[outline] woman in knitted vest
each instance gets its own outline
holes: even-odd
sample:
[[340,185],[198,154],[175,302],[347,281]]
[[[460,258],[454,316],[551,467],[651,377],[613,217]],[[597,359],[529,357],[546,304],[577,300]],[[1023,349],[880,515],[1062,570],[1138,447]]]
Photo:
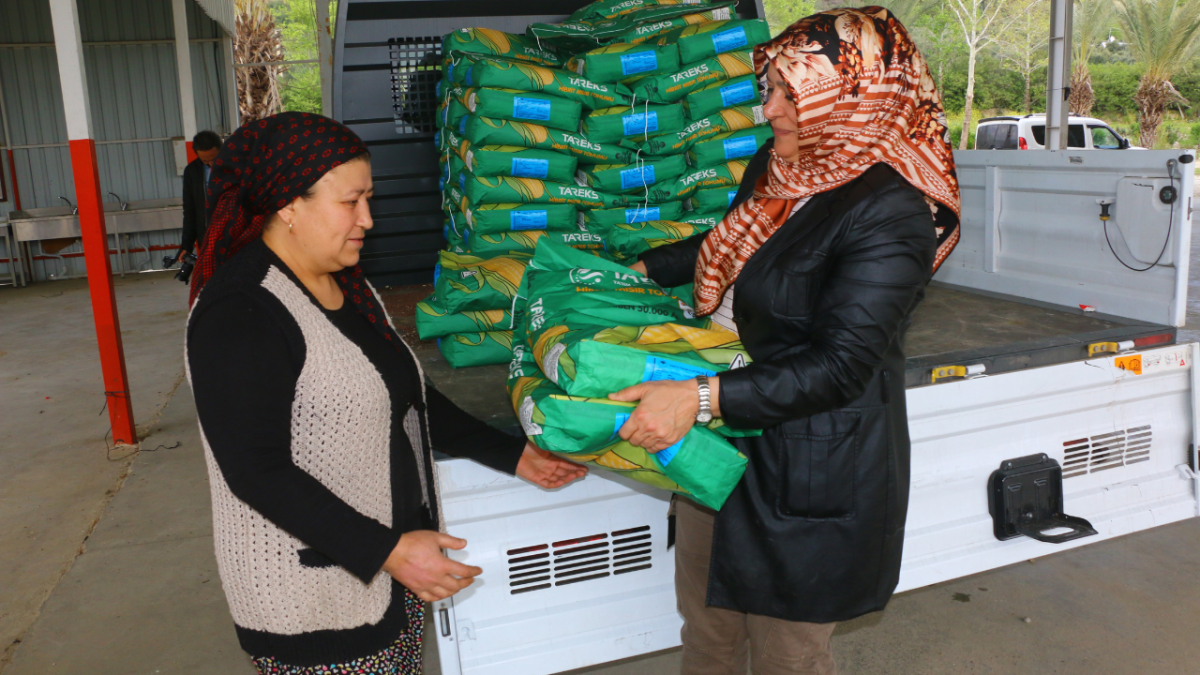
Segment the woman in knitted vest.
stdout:
[[463,549],[467,542],[440,532],[434,447],[553,489],[583,475],[586,471],[476,420],[425,383],[418,361],[394,330],[380,300],[358,266],[364,235],[373,225],[367,202],[373,194],[369,154],[356,134],[332,119],[287,112],[242,127],[228,140],[214,164],[208,196],[210,226],[194,277],[186,346],[189,379],[193,387],[211,483],[216,553],[222,581],[239,639],[261,673],[380,673],[418,675],[421,671],[422,602],[444,599],[469,585],[483,570],[448,559],[441,549]]

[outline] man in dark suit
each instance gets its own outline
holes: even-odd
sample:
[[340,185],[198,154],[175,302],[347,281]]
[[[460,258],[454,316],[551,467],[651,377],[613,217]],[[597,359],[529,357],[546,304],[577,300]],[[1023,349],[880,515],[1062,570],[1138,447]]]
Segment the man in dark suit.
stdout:
[[207,187],[212,165],[222,146],[222,138],[213,131],[204,130],[193,137],[193,149],[198,158],[188,164],[183,175],[183,223],[181,248],[181,254],[193,252],[202,243],[207,225],[206,200]]

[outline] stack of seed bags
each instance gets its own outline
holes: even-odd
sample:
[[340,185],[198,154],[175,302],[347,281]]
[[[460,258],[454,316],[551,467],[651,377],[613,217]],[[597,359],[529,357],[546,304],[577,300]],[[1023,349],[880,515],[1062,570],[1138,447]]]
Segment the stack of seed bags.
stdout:
[[536,445],[578,462],[591,464],[691,498],[718,510],[740,479],[747,461],[725,437],[755,435],[759,432],[732,430],[717,419],[705,428],[693,428],[676,444],[655,454],[621,439],[617,433],[637,405],[608,400],[607,394],[644,381],[689,379],[699,374],[715,375],[749,361],[736,335],[713,326],[708,320],[696,319],[688,303],[623,266],[553,243],[540,244],[525,273],[515,303],[513,362],[510,367],[509,389],[512,403],[527,435]]

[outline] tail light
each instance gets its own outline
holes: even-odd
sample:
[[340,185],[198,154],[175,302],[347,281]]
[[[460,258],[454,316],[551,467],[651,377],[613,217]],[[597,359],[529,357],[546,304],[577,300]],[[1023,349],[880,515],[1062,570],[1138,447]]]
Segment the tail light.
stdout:
[[1020,150],[1028,150],[1028,145],[1026,139],[1022,137],[1018,137],[1018,146]]
[[1174,337],[1170,333],[1166,333],[1139,338],[1132,340],[1137,348],[1143,348],[1158,345],[1168,344],[1172,342]]

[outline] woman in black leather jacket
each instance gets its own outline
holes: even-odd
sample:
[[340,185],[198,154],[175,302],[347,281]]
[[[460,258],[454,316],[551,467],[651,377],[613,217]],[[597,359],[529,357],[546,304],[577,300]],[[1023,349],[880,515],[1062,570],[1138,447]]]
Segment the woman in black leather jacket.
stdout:
[[[747,473],[718,514],[681,498],[677,502],[677,592],[684,619],[684,674],[744,674],[749,659],[756,673],[833,673],[829,639],[835,623],[884,608],[898,582],[909,484],[909,441],[905,403],[903,339],[926,283],[957,241],[958,188],[938,97],[925,64],[896,18],[882,8],[831,11],[803,19],[755,51],[756,68],[767,80],[765,111],[776,137],[752,159],[732,208],[716,230],[645,254],[632,267],[666,287],[696,282],[697,312],[738,333],[753,363],[709,379],[712,413],[734,427],[765,429],[761,437],[736,440],[749,461]],[[701,410],[699,381],[647,382],[611,396],[641,403],[619,435],[654,452],[670,446],[691,428]]]

